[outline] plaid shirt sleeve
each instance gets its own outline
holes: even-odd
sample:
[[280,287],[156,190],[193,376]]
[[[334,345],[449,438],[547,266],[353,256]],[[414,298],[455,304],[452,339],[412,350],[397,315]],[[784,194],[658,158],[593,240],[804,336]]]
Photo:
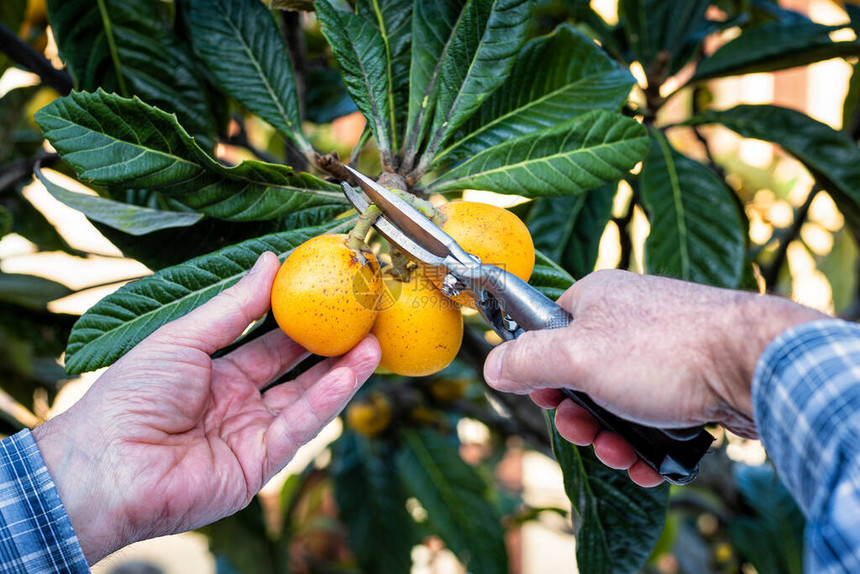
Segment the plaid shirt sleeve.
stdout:
[[62,503],[36,444],[29,431],[25,430],[0,442],[0,573],[89,573],[86,560]]
[[807,573],[860,573],[860,326],[839,320],[824,320],[802,324],[783,333],[770,345],[759,360],[753,382],[754,415],[762,441],[785,483],[807,516],[805,561]]

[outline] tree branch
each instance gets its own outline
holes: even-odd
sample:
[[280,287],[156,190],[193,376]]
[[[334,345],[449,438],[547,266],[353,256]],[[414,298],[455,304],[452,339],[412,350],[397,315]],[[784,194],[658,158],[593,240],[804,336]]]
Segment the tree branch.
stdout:
[[722,179],[725,179],[725,170],[716,163],[712,154],[709,143],[696,126],[690,126],[697,140],[700,142],[704,149],[707,159],[708,166]]
[[232,119],[236,124],[239,131],[224,142],[230,145],[236,145],[245,148],[257,157],[262,160],[269,163],[280,163],[280,160],[266,150],[262,150],[253,145],[249,140],[243,118],[234,113]]
[[61,95],[67,95],[74,87],[72,79],[66,71],[54,68],[48,60],[2,23],[0,23],[0,45],[2,49],[13,61],[34,73],[40,77],[42,84],[52,88]]
[[339,181],[345,181],[351,185],[357,184],[354,177],[345,167],[336,151],[328,154],[323,155],[315,153],[313,159],[314,163],[322,170],[327,172]]
[[621,217],[613,217],[612,220],[617,227],[619,232],[620,254],[618,268],[626,270],[630,268],[630,264],[632,253],[632,242],[630,229],[636,203],[636,187],[630,182],[634,192],[631,196],[626,213]]
[[766,291],[771,292],[775,286],[781,269],[786,262],[788,246],[799,237],[801,229],[807,218],[814,197],[823,189],[816,183],[811,189],[804,203],[794,211],[794,220],[790,226],[774,233],[772,239],[778,239],[779,245],[773,259],[766,265],[761,265],[761,271],[765,284]]
[[41,165],[49,167],[59,160],[58,154],[39,151],[35,156],[14,162],[3,167],[3,171],[0,174],[0,195],[22,180],[32,175],[35,165],[41,162]]
[[304,121],[307,65],[307,53],[301,21],[302,13],[292,10],[282,11],[283,35],[287,44],[292,65],[299,107],[299,113],[300,121]]

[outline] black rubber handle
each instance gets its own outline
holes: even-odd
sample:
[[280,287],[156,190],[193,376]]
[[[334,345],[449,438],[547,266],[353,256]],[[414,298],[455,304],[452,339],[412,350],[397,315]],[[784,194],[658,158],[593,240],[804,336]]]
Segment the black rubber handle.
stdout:
[[714,441],[714,437],[702,427],[682,429],[660,429],[641,425],[624,420],[599,406],[584,393],[567,389],[561,389],[565,395],[584,408],[605,428],[617,434],[626,440],[640,458],[672,484],[682,485],[690,482],[698,476],[699,462]]

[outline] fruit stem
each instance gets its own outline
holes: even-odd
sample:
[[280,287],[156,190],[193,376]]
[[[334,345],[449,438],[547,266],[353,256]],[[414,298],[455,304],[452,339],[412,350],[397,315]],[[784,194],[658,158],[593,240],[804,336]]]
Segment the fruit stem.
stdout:
[[358,216],[356,224],[348,235],[346,241],[347,247],[354,251],[360,262],[363,266],[367,262],[363,252],[372,252],[366,242],[366,238],[372,226],[382,213],[376,205],[370,204],[366,210]]
[[410,265],[411,261],[405,254],[396,247],[390,244],[389,245],[389,254],[393,267],[387,272],[400,282],[409,282],[412,269]]
[[446,221],[444,215],[430,202],[420,198],[405,191],[397,189],[390,189],[390,191],[419,211],[435,224],[440,226]]

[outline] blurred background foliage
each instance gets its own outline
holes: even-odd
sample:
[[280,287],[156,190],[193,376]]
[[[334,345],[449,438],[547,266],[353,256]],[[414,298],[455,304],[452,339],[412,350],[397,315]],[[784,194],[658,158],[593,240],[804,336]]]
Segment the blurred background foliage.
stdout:
[[[860,288],[854,215],[833,192],[835,173],[826,169],[841,158],[818,133],[775,133],[766,143],[745,118],[707,116],[737,104],[772,103],[798,110],[856,142],[860,136],[860,75],[857,71],[859,7],[829,0],[719,0],[700,2],[541,0],[534,7],[528,35],[538,37],[567,22],[596,40],[637,79],[625,112],[661,129],[678,152],[701,163],[729,186],[747,230],[742,287],[786,296],[852,321],[860,318]],[[486,534],[482,571],[571,572],[574,530],[558,471],[545,465],[552,453],[542,413],[486,389],[477,370],[490,343],[481,330],[470,329],[461,358],[440,375],[407,381],[376,376],[345,413],[245,510],[202,530],[214,558],[205,568],[253,574],[276,572],[463,572],[463,568],[434,532],[465,521],[457,516],[429,525],[427,509],[389,478],[394,474],[453,514],[475,508]],[[157,269],[267,231],[268,222],[223,226],[211,220],[137,237],[69,213],[33,179],[36,164],[51,168],[51,178],[73,186],[62,174],[72,175],[43,140],[32,114],[74,86],[59,55],[44,0],[2,0],[0,12],[0,433],[10,434],[43,421],[72,403],[94,377],[69,379],[62,368],[62,353],[75,319],[95,301],[122,284]],[[696,484],[671,491],[667,524],[643,571],[666,573],[801,572],[803,518],[755,443],[719,432],[719,442]],[[645,272],[645,240],[651,230],[639,176],[621,180],[615,193],[559,198],[550,204],[475,192],[466,197],[508,205],[531,225],[537,244],[576,278],[595,268],[619,267]],[[316,149],[337,151],[344,158],[362,147],[361,168],[376,173],[378,156],[363,145],[364,119],[347,93],[308,2],[278,0],[274,12],[293,59],[306,122],[304,130]],[[255,158],[298,166],[306,160],[269,126],[214,90],[204,105],[217,122],[201,126],[220,160],[230,163]],[[651,51],[637,38],[650,31],[640,13],[668,23],[690,16],[682,42]],[[402,540],[379,540],[376,520],[410,523]],[[183,40],[183,2],[159,6]],[[434,465],[443,466],[457,493],[452,499],[432,476]],[[549,209],[565,216],[559,224],[549,223],[538,211]],[[142,206],[152,199],[142,192],[128,201]],[[392,546],[412,548],[406,555],[386,551]],[[376,515],[360,511],[369,504],[378,505]],[[392,428],[401,443],[393,449]],[[208,86],[205,71],[196,80]]]

